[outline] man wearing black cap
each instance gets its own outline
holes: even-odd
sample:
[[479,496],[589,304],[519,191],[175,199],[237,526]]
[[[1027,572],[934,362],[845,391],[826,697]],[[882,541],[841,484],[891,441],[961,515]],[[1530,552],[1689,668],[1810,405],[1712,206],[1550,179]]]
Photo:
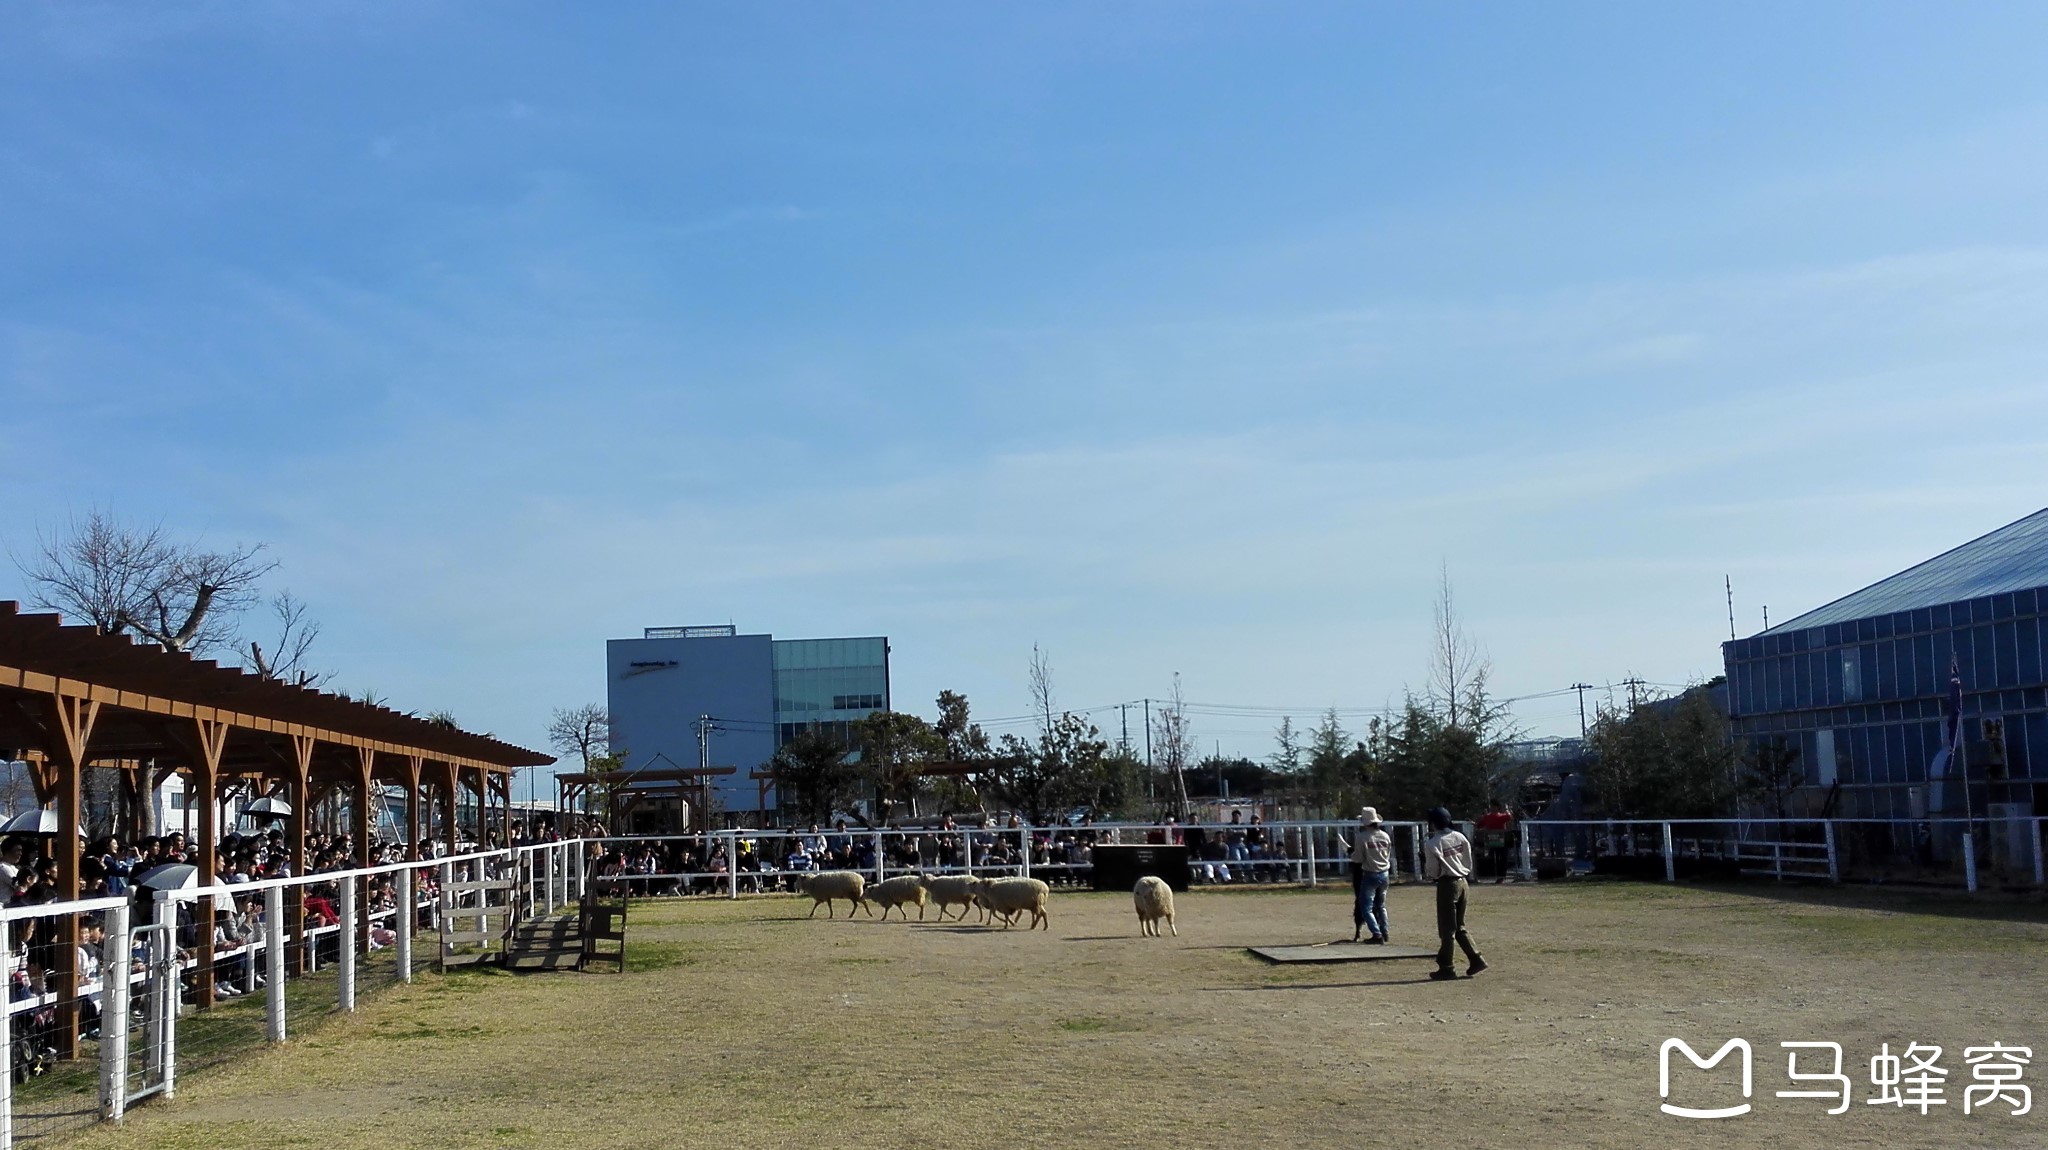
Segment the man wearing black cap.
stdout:
[[1436,882],[1438,928],[1440,940],[1436,969],[1430,976],[1432,980],[1451,980],[1457,978],[1453,965],[1453,944],[1462,949],[1468,960],[1467,977],[1475,976],[1487,966],[1471,940],[1464,923],[1469,879],[1473,871],[1473,851],[1469,839],[1454,828],[1451,813],[1440,805],[1429,811],[1427,818],[1433,833],[1426,841],[1423,852],[1424,875]]

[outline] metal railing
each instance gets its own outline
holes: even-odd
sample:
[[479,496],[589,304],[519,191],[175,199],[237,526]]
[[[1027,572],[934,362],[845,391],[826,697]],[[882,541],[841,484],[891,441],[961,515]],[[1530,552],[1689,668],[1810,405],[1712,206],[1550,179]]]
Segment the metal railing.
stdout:
[[[1031,876],[1054,883],[1087,884],[1094,869],[1087,853],[1095,844],[1201,843],[1188,862],[1195,882],[1214,885],[1285,884],[1312,886],[1324,881],[1349,880],[1349,841],[1357,836],[1357,824],[1349,820],[1247,824],[1105,823],[1047,827],[901,827],[836,830],[740,829],[681,835],[621,836],[586,839],[608,858],[622,854],[625,864],[617,869],[593,865],[592,882],[609,891],[632,895],[702,894],[729,897],[791,887],[806,874],[829,869],[857,869],[875,882],[904,873]],[[1395,879],[1419,878],[1424,827],[1400,821],[1383,826],[1395,838]],[[823,840],[824,850],[798,849],[812,840]]]
[[[1036,876],[1053,883],[1087,884],[1092,868],[1079,842],[1129,845],[1200,840],[1204,848],[1188,860],[1195,883],[1314,885],[1349,876],[1348,843],[1358,832],[1353,821],[1260,823],[1264,842],[1254,841],[1249,824],[1092,824],[1046,827],[901,827],[811,831],[739,829],[685,835],[596,837],[584,841],[614,863],[592,873],[609,890],[628,895],[697,894],[737,898],[741,893],[791,888],[804,874],[823,869],[854,869],[877,881],[902,873]],[[1474,843],[1482,876],[1533,879],[1589,871],[1653,878],[1762,876],[1782,881],[1925,881],[1980,890],[1988,877],[2006,886],[2045,888],[2044,817],[1910,820],[1843,819],[1518,820],[1503,839],[1460,823]],[[1425,828],[1416,822],[1392,822],[1396,881],[1419,879]],[[825,851],[797,847],[822,838]]]
[[1980,891],[1988,879],[2013,888],[2048,888],[2048,843],[2044,843],[2044,818],[2031,817],[1894,819],[1537,820],[1520,823],[1517,870],[1531,877],[1549,877],[1580,869],[1652,877],[1660,869],[1665,882],[1690,877],[1753,875],[1783,880],[1923,882]]
[[[503,907],[507,932],[517,921],[571,906],[583,893],[583,843],[569,840],[291,877],[0,909],[10,956],[9,1002],[0,1012],[0,1049],[10,1052],[8,1072],[0,1074],[0,1150],[37,1143],[106,1120],[119,1120],[129,1106],[154,1096],[174,1096],[179,1076],[276,1042],[325,1016],[355,1009],[358,994],[408,981],[441,952],[420,935],[437,936],[450,899],[437,896],[460,878],[509,880],[515,896]],[[48,931],[79,941],[80,978],[75,996],[44,987],[34,943]],[[96,948],[83,943],[91,923],[104,933]]]

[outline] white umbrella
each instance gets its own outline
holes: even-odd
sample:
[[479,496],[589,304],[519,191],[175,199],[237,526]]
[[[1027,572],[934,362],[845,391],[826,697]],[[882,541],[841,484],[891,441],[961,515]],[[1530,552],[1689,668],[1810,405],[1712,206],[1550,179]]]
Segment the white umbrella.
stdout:
[[0,833],[15,833],[49,835],[57,835],[59,827],[57,813],[47,809],[39,809],[27,811],[9,818],[4,824],[0,824]]
[[263,797],[249,804],[245,811],[248,814],[260,817],[289,817],[293,810],[287,801],[274,797]]
[[136,877],[134,881],[137,885],[160,891],[187,889],[197,886],[198,867],[182,863],[169,863],[157,866]]

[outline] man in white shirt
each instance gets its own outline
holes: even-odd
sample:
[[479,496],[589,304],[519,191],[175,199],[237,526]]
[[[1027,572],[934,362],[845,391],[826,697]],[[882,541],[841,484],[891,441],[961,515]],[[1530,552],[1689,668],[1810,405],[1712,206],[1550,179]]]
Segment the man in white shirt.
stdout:
[[1355,893],[1353,942],[1359,942],[1361,931],[1370,931],[1369,944],[1383,944],[1389,940],[1385,903],[1392,862],[1392,839],[1384,830],[1375,808],[1366,806],[1360,813],[1359,840],[1349,846]]
[[1475,976],[1488,966],[1476,949],[1465,927],[1468,881],[1473,872],[1473,850],[1469,839],[1454,828],[1451,813],[1440,805],[1428,812],[1428,821],[1433,833],[1426,841],[1423,852],[1424,876],[1435,881],[1437,894],[1437,913],[1440,942],[1436,969],[1429,977],[1434,980],[1450,980],[1458,978],[1453,966],[1454,944],[1462,949],[1468,960],[1467,977]]

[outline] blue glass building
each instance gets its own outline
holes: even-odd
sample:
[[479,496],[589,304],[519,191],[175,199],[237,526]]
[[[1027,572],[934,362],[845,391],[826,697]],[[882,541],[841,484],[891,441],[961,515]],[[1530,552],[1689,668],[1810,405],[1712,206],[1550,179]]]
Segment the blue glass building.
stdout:
[[1943,743],[1943,710],[1952,659],[1962,682],[1968,806],[1976,815],[2029,815],[2048,793],[2048,692],[2043,645],[2048,639],[2048,509],[2043,510],[1759,634],[1723,645],[1735,735],[1749,742],[1779,740],[1798,749],[1811,810],[1846,817],[1910,818],[1964,814],[1967,802],[1957,774],[1928,776]]
[[[712,794],[724,821],[754,822],[777,807],[776,791],[751,777],[785,741],[813,723],[844,738],[851,722],[890,707],[889,642],[883,637],[777,640],[768,634],[740,635],[732,626],[647,628],[641,638],[607,642],[608,697],[614,750],[625,755],[627,769],[695,769],[707,749],[711,765],[735,770],[712,781]],[[708,746],[699,747],[699,724],[709,715]]]

